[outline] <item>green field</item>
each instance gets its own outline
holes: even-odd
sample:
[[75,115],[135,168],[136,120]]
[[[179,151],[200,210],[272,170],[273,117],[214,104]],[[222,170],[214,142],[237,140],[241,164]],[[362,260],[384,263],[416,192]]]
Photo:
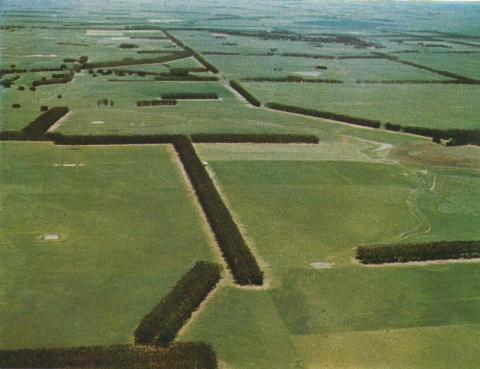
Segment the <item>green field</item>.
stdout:
[[[362,2],[252,1],[220,2],[97,1],[81,7],[75,2],[4,0],[0,6],[0,131],[20,131],[40,115],[44,107],[68,107],[69,113],[53,129],[64,135],[304,134],[318,136],[319,144],[196,143],[198,175],[203,164],[266,277],[262,287],[239,287],[226,269],[220,284],[178,334],[177,341],[211,343],[222,369],[473,369],[478,367],[480,334],[479,260],[365,267],[354,260],[356,246],[365,245],[480,239],[480,149],[474,145],[452,146],[423,137],[253,106],[229,84],[234,79],[263,104],[272,102],[401,125],[443,129],[480,129],[480,84],[441,74],[441,70],[479,81],[479,5],[418,2]],[[211,209],[203,213],[186,177],[172,145],[62,146],[47,142],[1,141],[0,150],[0,350],[17,349],[132,344],[135,327],[197,261],[214,261],[225,266],[207,223]],[[215,93],[218,100],[179,100],[176,105],[137,106],[137,102],[161,100],[165,93]],[[216,77],[214,81],[159,81],[173,68],[194,69],[187,78]],[[59,75],[61,66],[74,74],[72,81],[29,89],[33,82]],[[290,76],[331,81],[283,82],[252,82],[248,78],[284,78]],[[75,61],[86,55],[89,63],[114,62],[100,71]],[[160,63],[148,60],[184,51],[182,59]],[[51,68],[55,71],[30,71],[36,68]]]
[[[75,346],[99,344],[126,343],[132,341],[132,333],[140,320],[196,261],[214,259],[201,221],[170,149],[164,146],[107,148],[83,148],[55,147],[49,144],[33,144],[3,143],[1,172],[2,184],[1,240],[0,331],[0,347],[6,348]],[[58,234],[59,240],[45,241],[44,237],[50,234]]]
[[480,86],[452,85],[414,85],[404,84],[400,85],[384,84],[343,84],[333,86],[329,84],[265,83],[249,83],[245,85],[253,94],[263,102],[275,102],[343,114],[370,119],[376,119],[385,122],[393,122],[399,124],[443,129],[454,128],[479,128],[479,106],[475,103],[480,92]]
[[[352,265],[353,247],[360,244],[437,239],[476,238],[480,219],[476,189],[480,180],[476,171],[458,169],[446,171],[441,169],[424,172],[418,167],[383,162],[379,159],[356,161],[335,161],[327,160],[292,161],[303,154],[303,150],[291,150],[290,161],[263,161],[252,150],[244,155],[251,161],[230,161],[235,156],[225,148],[218,149],[202,144],[200,150],[210,169],[253,243],[260,258],[265,261],[271,288],[258,297],[254,311],[247,310],[252,298],[250,291],[223,290],[183,339],[201,339],[212,343],[227,367],[256,368],[280,368],[353,367],[412,368],[446,368],[455,363],[456,367],[467,368],[478,355],[474,353],[479,320],[479,296],[475,288],[480,277],[478,265],[443,265],[423,267],[371,268]],[[432,341],[438,344],[435,352],[456,350],[460,347],[469,355],[454,354],[451,358],[441,355],[433,358],[425,351]],[[327,263],[331,268],[315,270],[311,263]],[[261,332],[266,332],[275,337],[274,341],[265,341]],[[223,316],[233,312],[236,318],[234,323]],[[404,356],[408,352],[414,353],[414,360],[406,360]],[[248,351],[237,357],[238,347]],[[250,337],[255,337],[255,345],[249,346]],[[265,362],[256,359],[261,352]]]

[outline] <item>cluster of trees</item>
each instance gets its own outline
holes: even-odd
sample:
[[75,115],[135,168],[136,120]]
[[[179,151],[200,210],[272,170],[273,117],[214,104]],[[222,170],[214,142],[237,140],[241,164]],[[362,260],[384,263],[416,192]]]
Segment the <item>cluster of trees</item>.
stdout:
[[210,92],[174,92],[170,93],[162,93],[160,97],[164,100],[189,99],[218,99],[218,95],[216,93]]
[[190,180],[217,240],[223,255],[231,271],[236,282],[241,285],[263,285],[263,273],[260,269],[254,256],[248,247],[230,213],[213,183],[209,175],[201,161],[197,155],[193,146],[188,137],[184,136],[175,137],[174,146],[190,179]]
[[354,117],[342,114],[327,112],[311,109],[304,108],[282,104],[276,103],[267,103],[266,106],[271,109],[294,113],[312,116],[320,118],[329,119],[335,120],[351,124],[363,126],[373,128],[380,128],[381,124],[380,121]]
[[173,106],[177,104],[177,100],[144,100],[140,101],[137,101],[137,105],[138,107],[153,106],[157,106],[164,105]]
[[480,257],[480,241],[436,241],[416,244],[400,244],[376,246],[361,246],[356,249],[356,259],[365,264],[398,263],[416,261],[477,258]]
[[283,144],[294,143],[317,144],[319,141],[319,137],[312,135],[288,134],[193,134],[191,137],[192,141],[196,143],[281,143]]
[[173,342],[180,329],[215,287],[221,278],[221,267],[216,264],[204,262],[197,262],[194,267],[187,272],[177,283],[176,285],[149,314],[144,317],[134,332],[135,343],[145,345],[160,347],[167,347]]
[[69,73],[61,74],[54,74],[51,79],[46,79],[36,80],[32,82],[32,87],[38,87],[43,85],[60,84],[68,83],[73,80],[74,73],[72,72],[67,72]]
[[129,345],[95,346],[72,348],[40,349],[6,350],[0,350],[0,364],[6,368],[78,368],[101,369],[111,368],[120,369],[188,369],[192,368],[203,369],[217,369],[216,355],[209,345],[202,343],[176,343],[167,348],[142,347]]
[[241,95],[252,105],[256,107],[260,107],[261,106],[261,102],[248,91],[238,82],[234,80],[230,80],[230,86],[235,90]]
[[28,125],[22,129],[22,133],[28,137],[35,138],[39,138],[43,136],[47,130],[61,118],[68,113],[69,109],[66,107],[54,107],[43,113]]

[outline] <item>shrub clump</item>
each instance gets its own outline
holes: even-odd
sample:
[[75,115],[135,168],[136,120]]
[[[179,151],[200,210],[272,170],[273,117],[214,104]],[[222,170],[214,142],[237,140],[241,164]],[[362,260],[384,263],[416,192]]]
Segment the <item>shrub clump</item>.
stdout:
[[187,272],[177,283],[176,285],[147,316],[144,317],[135,331],[134,334],[136,344],[150,345],[160,347],[165,347],[170,345],[174,340],[178,332],[211,291],[215,288],[221,277],[219,265],[205,262],[197,262],[194,267]]

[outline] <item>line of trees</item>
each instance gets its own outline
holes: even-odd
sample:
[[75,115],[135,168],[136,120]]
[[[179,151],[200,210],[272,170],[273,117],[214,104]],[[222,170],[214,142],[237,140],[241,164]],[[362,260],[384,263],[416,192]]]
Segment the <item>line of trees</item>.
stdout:
[[32,82],[32,86],[34,87],[38,87],[43,85],[62,84],[71,82],[73,78],[74,74],[74,73],[70,71],[70,72],[62,74],[54,74],[51,79],[46,79],[36,80]]
[[134,332],[134,338],[136,344],[146,345],[158,347],[166,347],[171,345],[180,330],[193,313],[205,299],[209,293],[213,290],[221,278],[221,267],[216,264],[204,262],[197,262],[194,267],[187,272],[177,283],[175,287],[171,290],[151,312],[144,317]]
[[466,83],[460,80],[375,80],[357,80],[356,83],[361,84],[463,84]]
[[59,145],[110,145],[133,144],[171,144],[176,136],[172,135],[94,135],[69,135],[67,136],[56,132],[54,133],[48,133],[44,136],[46,140],[50,140]]
[[197,155],[193,146],[189,138],[185,136],[180,136],[174,139],[174,146],[190,179],[190,180],[217,240],[223,255],[231,271],[236,282],[241,285],[263,285],[263,273],[258,265],[256,260],[251,251],[248,247],[230,213],[223,201],[207,171]]
[[156,81],[198,81],[205,82],[218,81],[218,77],[210,75],[208,76],[204,76],[190,75],[190,74],[182,76],[178,75],[168,74],[163,75],[154,77],[155,82]]
[[373,128],[381,128],[381,122],[376,120],[372,120],[363,118],[354,117],[347,115],[321,111],[317,110],[304,108],[282,104],[276,103],[267,103],[266,106],[271,109],[293,113],[317,117],[319,118],[330,119],[339,121],[351,124],[363,126]]
[[192,134],[191,137],[192,141],[196,143],[280,143],[284,144],[293,143],[316,144],[319,142],[319,137],[312,135],[290,134]]
[[139,107],[152,106],[156,106],[165,105],[172,106],[177,105],[177,100],[144,100],[140,101],[137,101],[137,106]]
[[249,82],[283,82],[304,83],[335,83],[340,84],[345,82],[337,79],[312,79],[314,78],[307,79],[303,77],[294,75],[289,75],[284,77],[269,77],[265,76],[261,77],[252,77],[242,78],[242,81]]
[[156,348],[127,345],[95,346],[72,348],[40,349],[6,350],[0,350],[0,364],[2,368],[56,368],[123,369],[217,369],[216,355],[211,347],[204,343],[176,343],[167,348]]
[[450,141],[446,142],[448,146],[454,146],[471,144],[476,145],[480,145],[480,129],[440,129],[424,127],[410,126],[403,126],[398,124],[386,123],[385,125],[385,129],[393,131],[399,131],[423,136],[430,137],[436,142],[440,141],[441,139]]
[[476,258],[480,257],[480,241],[435,241],[416,244],[401,244],[374,246],[359,246],[356,250],[356,259],[365,264],[398,263],[417,261]]
[[259,107],[261,106],[261,102],[255,97],[238,82],[234,80],[230,80],[229,82],[231,87],[241,95],[249,102],[252,106]]
[[218,97],[217,93],[211,92],[174,92],[170,93],[163,93],[161,94],[161,98],[165,100],[188,99],[218,99]]
[[211,72],[215,74],[219,72],[219,70],[212,64],[207,60],[200,54],[194,50],[188,47],[185,47],[185,51],[186,50],[192,53],[192,54],[197,60],[199,62],[206,68]]
[[22,129],[21,133],[28,139],[40,139],[44,137],[45,132],[61,118],[68,113],[69,109],[66,107],[53,107],[40,115],[32,122]]

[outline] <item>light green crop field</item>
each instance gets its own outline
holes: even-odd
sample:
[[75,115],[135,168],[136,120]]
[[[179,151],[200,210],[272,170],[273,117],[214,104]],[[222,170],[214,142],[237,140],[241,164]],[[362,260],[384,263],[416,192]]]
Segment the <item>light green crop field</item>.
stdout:
[[[1,177],[2,181],[1,244],[0,321],[0,344],[1,348],[58,347],[132,342],[132,332],[143,317],[197,260],[213,260],[213,254],[198,214],[170,149],[165,146],[90,148],[57,147],[47,144],[2,143]],[[59,239],[50,241],[43,239],[49,235],[58,235]]]

